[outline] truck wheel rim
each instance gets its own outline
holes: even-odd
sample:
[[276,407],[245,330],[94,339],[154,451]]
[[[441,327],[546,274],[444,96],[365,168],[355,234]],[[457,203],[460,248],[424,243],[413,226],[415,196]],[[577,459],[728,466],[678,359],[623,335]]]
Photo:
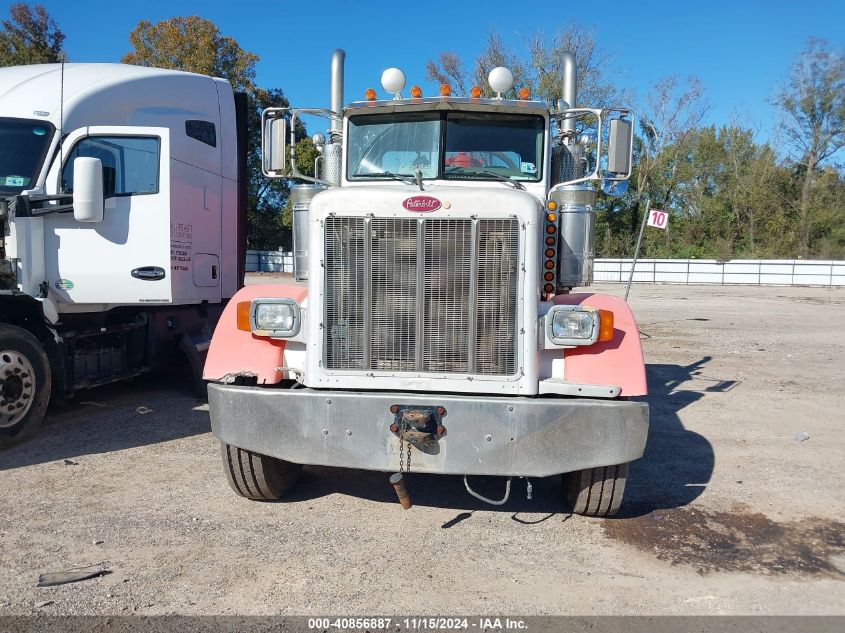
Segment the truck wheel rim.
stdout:
[[2,350],[0,354],[0,428],[12,427],[25,417],[32,405],[35,393],[35,380],[33,367],[25,355],[13,350]]

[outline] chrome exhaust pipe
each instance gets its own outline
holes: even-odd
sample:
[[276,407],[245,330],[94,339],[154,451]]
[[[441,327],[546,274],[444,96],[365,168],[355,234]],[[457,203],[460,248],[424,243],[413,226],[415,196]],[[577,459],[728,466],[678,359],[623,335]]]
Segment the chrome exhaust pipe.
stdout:
[[[563,74],[562,91],[563,109],[568,109],[577,107],[576,99],[577,79],[577,70],[575,56],[571,53],[563,53]],[[575,120],[572,118],[567,118],[562,123],[562,131],[575,133]]]
[[[338,115],[342,115],[344,100],[344,77],[345,51],[341,49],[336,49],[332,56],[331,62],[330,85],[330,109]],[[332,119],[330,128],[332,135],[342,133],[342,123],[340,119]]]

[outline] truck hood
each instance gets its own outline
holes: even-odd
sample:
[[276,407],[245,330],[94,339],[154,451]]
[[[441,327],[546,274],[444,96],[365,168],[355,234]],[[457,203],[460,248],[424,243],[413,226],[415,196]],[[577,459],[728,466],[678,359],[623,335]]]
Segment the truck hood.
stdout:
[[521,214],[530,218],[542,211],[542,202],[529,192],[512,189],[506,184],[494,183],[490,186],[452,186],[426,183],[424,192],[415,186],[360,186],[331,188],[314,197],[311,208],[314,213],[319,215],[331,213],[341,214],[367,212],[382,216],[465,216],[474,214],[488,216]]

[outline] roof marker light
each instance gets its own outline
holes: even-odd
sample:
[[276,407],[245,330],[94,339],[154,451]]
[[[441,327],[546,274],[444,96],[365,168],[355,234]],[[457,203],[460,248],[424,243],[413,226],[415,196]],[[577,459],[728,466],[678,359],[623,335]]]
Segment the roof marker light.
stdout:
[[368,88],[365,92],[365,99],[369,101],[373,101],[376,100],[376,93],[372,88]]
[[472,98],[477,98],[481,97],[481,88],[478,86],[473,86],[470,91],[470,94]]
[[400,69],[391,67],[385,70],[382,75],[381,80],[382,86],[386,92],[393,94],[395,100],[401,100],[401,90],[404,88],[406,81],[405,75]]
[[514,80],[513,75],[509,69],[500,66],[491,70],[488,77],[488,82],[492,90],[497,93],[497,99],[502,99],[502,94],[513,88]]
[[422,96],[422,91],[420,87],[420,86],[415,85],[410,88],[410,96],[413,98],[421,98]]
[[523,87],[518,91],[518,96],[520,100],[528,100],[530,96],[530,91],[528,87]]
[[449,85],[444,83],[440,85],[439,90],[440,95],[444,97],[447,97],[451,95],[451,89]]

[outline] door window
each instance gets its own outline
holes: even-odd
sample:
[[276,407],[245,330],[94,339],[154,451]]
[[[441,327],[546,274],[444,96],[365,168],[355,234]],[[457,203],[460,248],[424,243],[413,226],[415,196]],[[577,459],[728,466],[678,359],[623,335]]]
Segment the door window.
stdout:
[[72,193],[73,173],[73,160],[78,157],[91,157],[100,159],[103,166],[103,182],[106,197],[123,196],[157,193],[159,188],[159,169],[160,139],[152,137],[91,136],[83,139],[76,144],[66,160],[62,176],[62,190],[66,193]]

